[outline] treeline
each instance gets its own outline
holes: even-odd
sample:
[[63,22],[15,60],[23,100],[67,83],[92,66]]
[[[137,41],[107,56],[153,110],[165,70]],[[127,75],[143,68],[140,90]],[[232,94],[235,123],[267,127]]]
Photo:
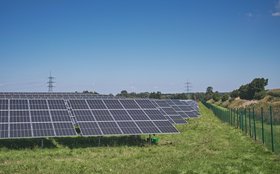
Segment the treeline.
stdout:
[[268,79],[260,78],[255,78],[255,79],[250,82],[251,83],[245,84],[240,86],[239,89],[236,89],[229,93],[219,93],[218,91],[214,92],[213,91],[213,87],[209,87],[206,89],[205,98],[203,98],[207,101],[211,99],[212,99],[216,102],[221,100],[223,102],[228,100],[232,100],[238,97],[241,99],[250,100],[254,100],[252,99],[258,100],[263,99],[266,95],[265,86],[269,85],[268,84]]
[[122,90],[119,94],[115,95],[119,97],[132,98],[146,98],[163,99],[187,99],[200,100],[204,98],[204,93],[184,93],[168,94],[164,94],[158,91],[156,92],[143,92],[137,93],[133,92],[129,93],[125,90]]

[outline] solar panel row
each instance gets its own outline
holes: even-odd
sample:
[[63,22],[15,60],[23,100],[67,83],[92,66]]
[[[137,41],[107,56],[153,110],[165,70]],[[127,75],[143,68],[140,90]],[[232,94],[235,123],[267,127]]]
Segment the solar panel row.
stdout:
[[147,99],[126,100],[110,99],[85,99],[81,100],[75,99],[71,100],[53,99],[0,99],[0,138],[17,138],[40,137],[65,136],[76,136],[75,125],[79,127],[83,136],[114,135],[128,134],[132,135],[137,134],[143,134],[178,133],[175,127],[168,121],[151,101]]

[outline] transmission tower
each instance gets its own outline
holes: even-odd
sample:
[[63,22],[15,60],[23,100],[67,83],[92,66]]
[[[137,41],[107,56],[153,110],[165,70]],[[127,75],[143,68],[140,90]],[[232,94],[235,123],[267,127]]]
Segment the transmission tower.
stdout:
[[53,92],[54,84],[55,83],[54,81],[55,77],[52,76],[50,71],[50,76],[48,78],[48,83],[47,81],[48,87],[48,92]]
[[185,84],[186,91],[188,94],[191,90],[191,82],[187,81]]
[[191,84],[191,82],[187,81],[185,84],[186,91],[187,93],[187,97],[190,98]]

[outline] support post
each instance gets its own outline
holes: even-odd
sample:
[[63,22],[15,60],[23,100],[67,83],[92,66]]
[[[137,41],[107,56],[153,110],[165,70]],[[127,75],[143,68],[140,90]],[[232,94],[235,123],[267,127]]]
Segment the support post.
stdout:
[[254,138],[256,141],[256,126],[255,115],[255,111],[253,106],[253,114],[254,128]]
[[247,111],[246,107],[244,111],[245,123],[245,133],[247,136]]
[[251,124],[251,109],[249,107],[249,133],[250,137],[252,137]]
[[261,113],[262,127],[262,143],[264,144],[265,143],[264,134],[264,120],[263,109],[261,106]]
[[273,127],[272,111],[272,106],[270,106],[270,117],[271,131],[271,140],[272,148],[272,152],[274,152],[274,140]]
[[44,139],[41,139],[41,148],[44,148]]

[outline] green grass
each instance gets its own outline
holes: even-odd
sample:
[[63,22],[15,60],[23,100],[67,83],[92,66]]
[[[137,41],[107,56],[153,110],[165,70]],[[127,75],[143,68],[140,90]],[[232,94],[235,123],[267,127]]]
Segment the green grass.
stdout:
[[[243,135],[238,129],[235,129],[217,119],[206,107],[200,105],[202,117],[189,120],[189,124],[178,126],[182,134],[170,135],[160,135],[160,144],[151,146],[143,145],[143,141],[134,139],[129,137],[112,138],[102,138],[101,148],[96,145],[96,138],[88,138],[48,139],[46,146],[49,148],[41,148],[34,146],[31,141],[32,148],[20,148],[15,144],[19,141],[15,141],[12,147],[4,141],[0,141],[0,173],[90,173],[164,173],[223,173],[227,174],[234,173],[276,173],[280,171],[280,157],[273,154],[267,150],[261,145],[256,143],[248,137]],[[127,144],[123,143],[127,138]]]

